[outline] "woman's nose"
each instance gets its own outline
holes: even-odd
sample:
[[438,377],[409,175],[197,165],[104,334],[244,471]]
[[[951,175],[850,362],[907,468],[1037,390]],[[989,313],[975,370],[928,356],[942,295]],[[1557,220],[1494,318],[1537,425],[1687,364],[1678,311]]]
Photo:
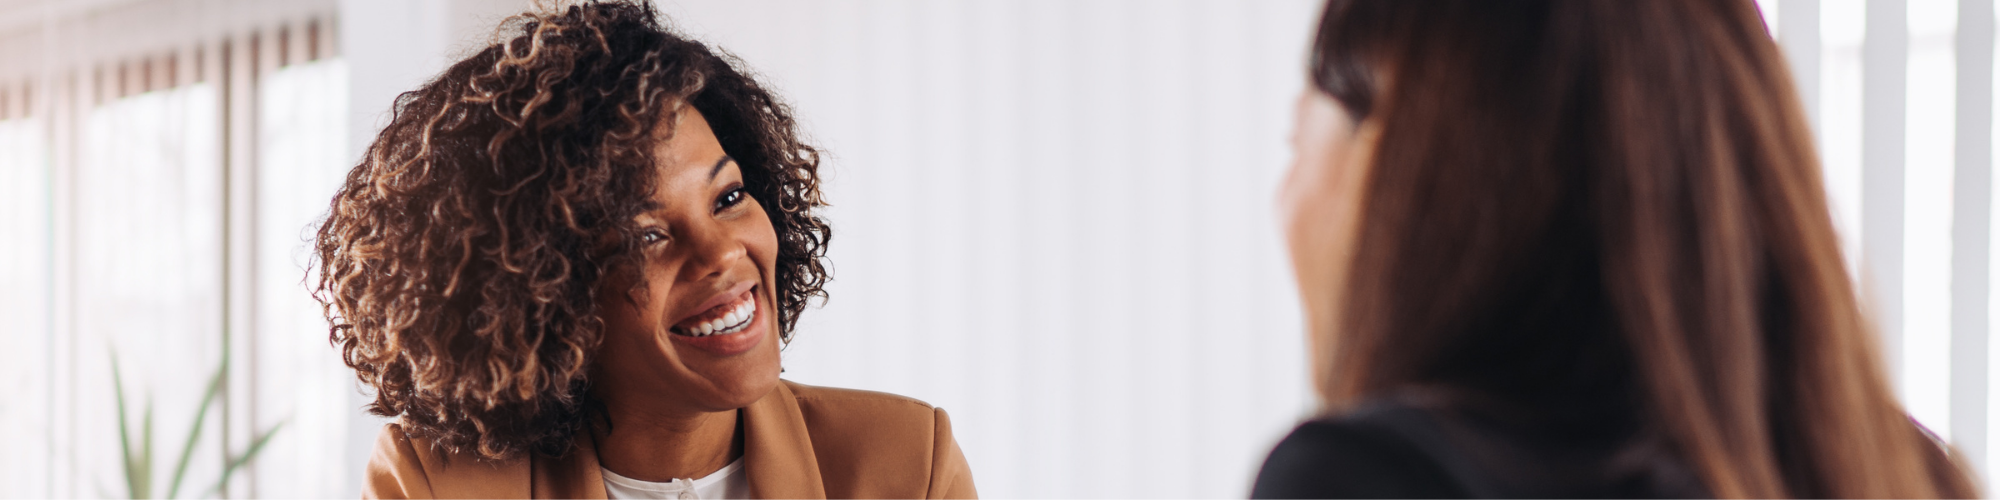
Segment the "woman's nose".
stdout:
[[709,222],[687,226],[682,238],[687,252],[686,264],[682,266],[683,279],[700,279],[725,272],[743,258],[748,251],[723,224]]

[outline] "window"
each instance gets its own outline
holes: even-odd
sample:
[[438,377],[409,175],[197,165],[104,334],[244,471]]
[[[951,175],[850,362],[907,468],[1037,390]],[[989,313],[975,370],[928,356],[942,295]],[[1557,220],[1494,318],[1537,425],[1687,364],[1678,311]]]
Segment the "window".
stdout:
[[[348,464],[349,416],[360,410],[354,372],[344,365],[328,341],[328,330],[320,305],[307,294],[317,275],[308,276],[314,225],[326,213],[329,202],[349,169],[347,133],[347,70],[343,61],[331,59],[286,67],[265,76],[260,89],[256,186],[256,257],[254,398],[256,427],[261,430],[283,423],[287,428],[274,437],[256,465],[258,495],[270,497],[315,497],[343,491],[359,478],[359,464]],[[373,428],[360,438],[373,439]]]
[[[50,325],[53,319],[51,248],[52,239],[50,167],[46,153],[45,123],[34,117],[0,115],[0,241],[9,242],[0,246],[0,333],[0,388],[0,442],[10,443],[0,449],[0,482],[30,486],[29,492],[47,485],[51,472],[47,457],[56,440],[48,418],[51,399],[50,359],[54,356]],[[12,95],[0,91],[0,101]]]

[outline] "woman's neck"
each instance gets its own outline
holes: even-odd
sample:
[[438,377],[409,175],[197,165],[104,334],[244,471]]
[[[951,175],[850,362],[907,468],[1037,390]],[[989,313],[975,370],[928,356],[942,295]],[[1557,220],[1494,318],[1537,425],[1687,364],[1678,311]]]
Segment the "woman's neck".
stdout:
[[737,410],[718,412],[671,412],[609,405],[606,409],[611,425],[607,434],[604,429],[592,428],[599,465],[622,476],[643,481],[663,481],[704,477],[721,469],[743,454],[742,435]]

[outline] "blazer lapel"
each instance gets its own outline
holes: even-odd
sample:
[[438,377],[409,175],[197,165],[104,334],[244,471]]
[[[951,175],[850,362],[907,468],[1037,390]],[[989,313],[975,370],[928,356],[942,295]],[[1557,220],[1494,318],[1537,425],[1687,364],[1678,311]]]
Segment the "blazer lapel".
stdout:
[[[826,497],[805,421],[788,383],[780,381],[775,390],[741,411],[744,428],[744,470],[753,496],[760,498],[791,498],[822,499]],[[587,432],[578,432],[576,439],[577,447],[560,460],[536,455],[532,459],[532,498],[608,499],[592,439]]]
[[826,495],[804,418],[788,383],[780,380],[777,389],[742,410],[745,434],[744,463],[751,494],[758,498],[794,498],[825,499]]
[[576,433],[576,447],[561,459],[552,459],[537,455],[532,459],[532,498],[608,499],[608,497],[594,447],[594,442],[588,432],[581,431]]

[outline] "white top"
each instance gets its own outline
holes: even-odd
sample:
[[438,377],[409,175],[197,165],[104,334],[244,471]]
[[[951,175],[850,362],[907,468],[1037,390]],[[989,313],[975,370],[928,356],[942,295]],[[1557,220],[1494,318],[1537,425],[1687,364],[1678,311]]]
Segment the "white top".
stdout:
[[696,479],[676,479],[666,482],[642,481],[625,477],[600,467],[608,496],[612,499],[664,499],[687,500],[743,499],[751,497],[746,475],[743,471],[742,459],[738,458],[727,466],[705,477]]

